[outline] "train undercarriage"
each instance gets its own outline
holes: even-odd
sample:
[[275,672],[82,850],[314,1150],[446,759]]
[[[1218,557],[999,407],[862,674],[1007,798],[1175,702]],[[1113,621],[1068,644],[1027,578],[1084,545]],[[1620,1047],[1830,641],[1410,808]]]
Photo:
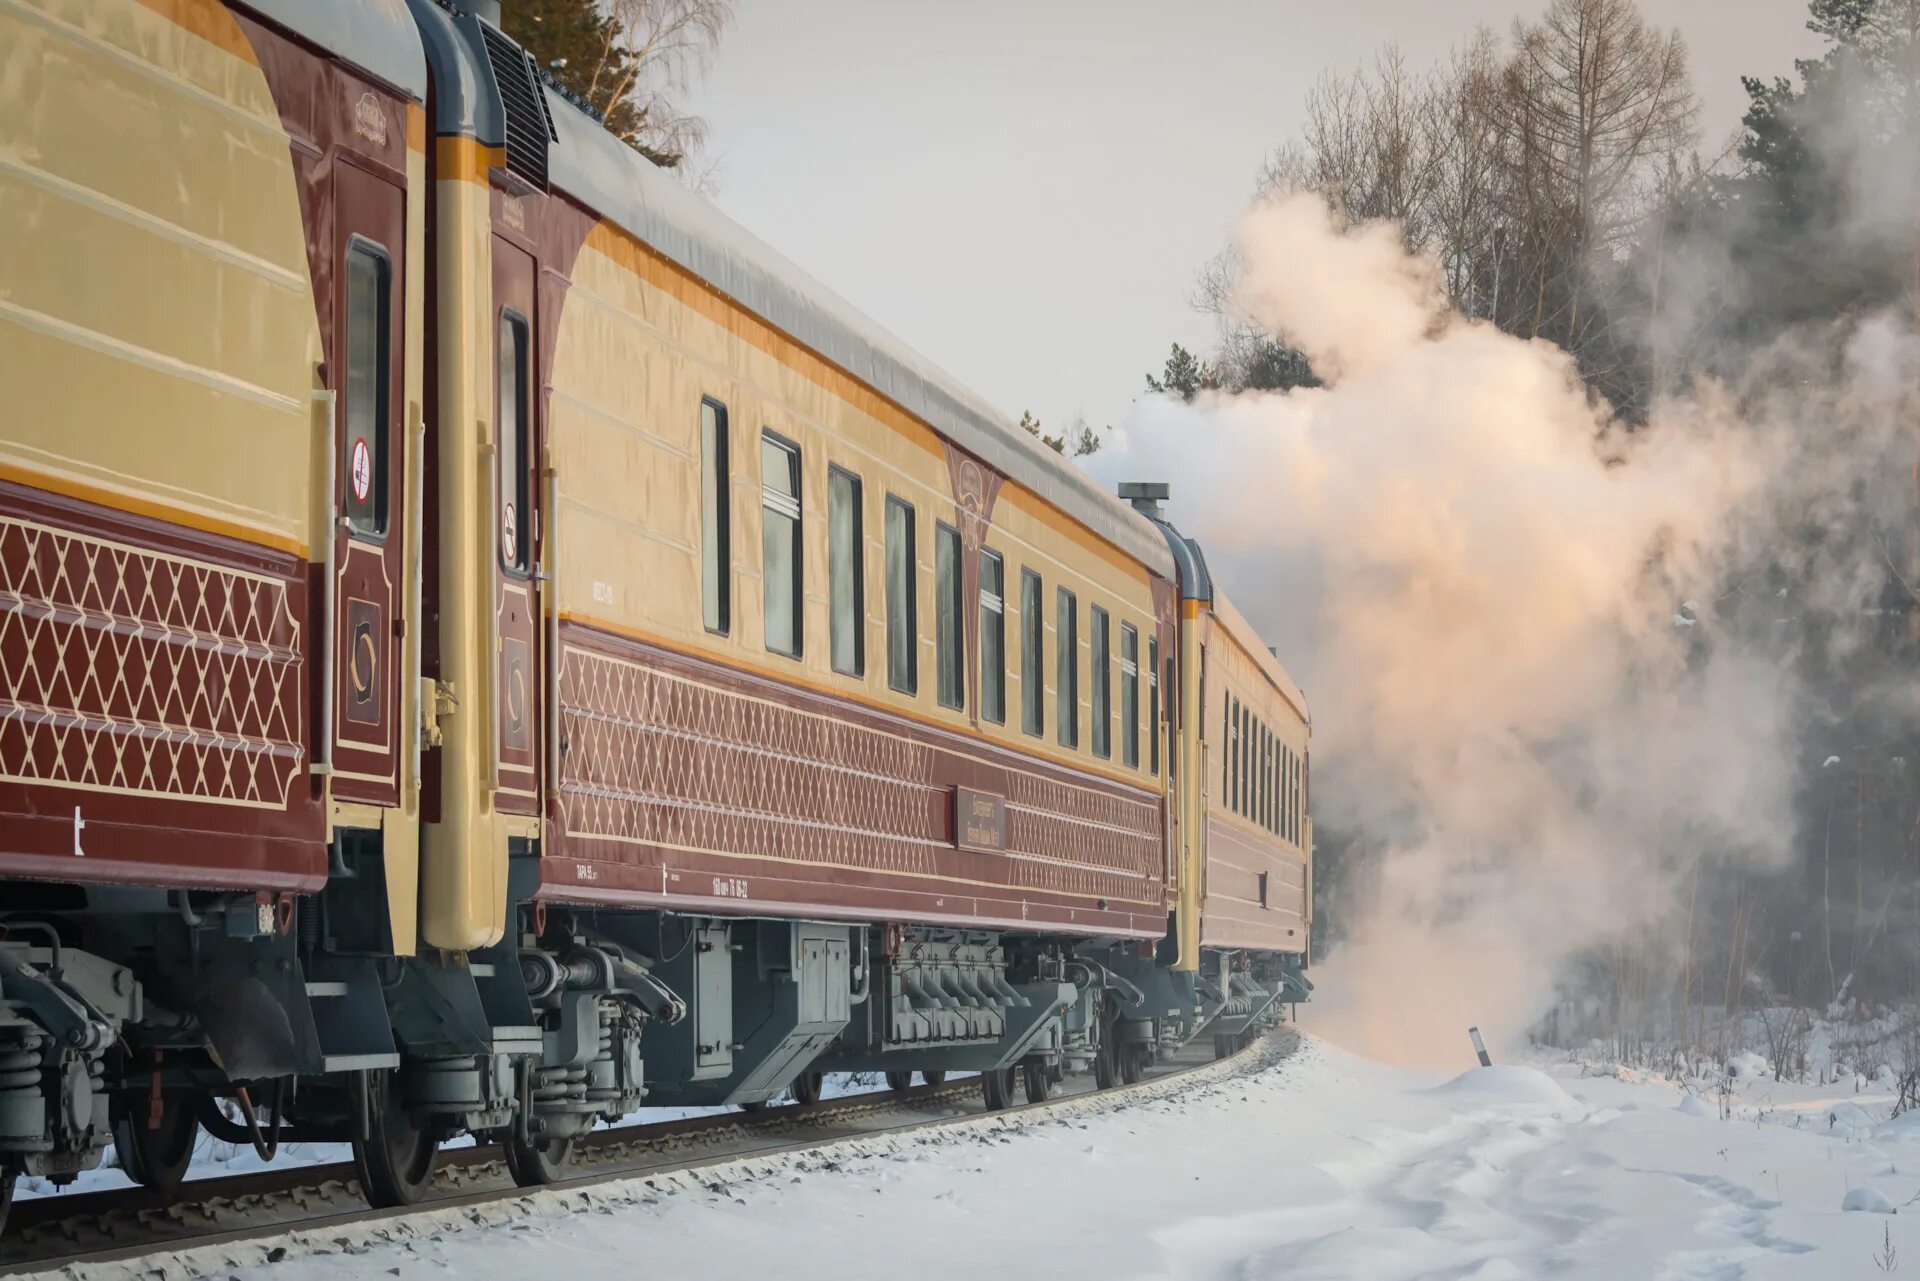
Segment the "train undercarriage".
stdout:
[[63,1183],[102,1163],[110,1142],[126,1175],[166,1199],[179,1190],[202,1130],[271,1159],[282,1142],[350,1142],[365,1195],[376,1205],[411,1205],[429,1188],[441,1144],[461,1133],[500,1145],[515,1180],[528,1187],[566,1179],[578,1136],[650,1106],[735,1105],[754,1111],[783,1097],[813,1103],[828,1072],[871,1072],[895,1087],[976,1072],[989,1108],[1045,1099],[1065,1076],[1091,1072],[1100,1088],[1132,1081],[1197,1037],[1212,1036],[1217,1055],[1237,1050],[1311,990],[1296,957],[1205,951],[1199,973],[1174,972],[1167,942],[1030,936],[926,927],[698,916],[551,906],[530,898],[533,863],[527,862],[501,943],[463,956],[393,957],[367,854],[342,841],[327,890],[310,898],[11,883],[0,929],[0,1205],[22,1175]]

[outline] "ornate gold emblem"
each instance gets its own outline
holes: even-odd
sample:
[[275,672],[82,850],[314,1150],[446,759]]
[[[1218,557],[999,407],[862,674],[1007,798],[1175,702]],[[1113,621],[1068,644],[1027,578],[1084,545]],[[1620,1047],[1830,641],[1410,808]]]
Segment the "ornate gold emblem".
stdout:
[[370,90],[360,98],[354,108],[354,129],[357,134],[378,146],[385,148],[388,142],[388,128],[386,115],[376,95]]

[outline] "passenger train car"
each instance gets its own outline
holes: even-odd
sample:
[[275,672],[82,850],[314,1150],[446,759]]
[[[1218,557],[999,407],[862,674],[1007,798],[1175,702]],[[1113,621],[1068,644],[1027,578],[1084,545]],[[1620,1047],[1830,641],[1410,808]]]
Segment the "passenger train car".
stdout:
[[419,0],[0,0],[0,1087],[0,1198],[22,1173],[68,1180],[114,1145],[126,1171],[163,1194],[178,1187],[200,1129],[271,1152],[280,1140],[351,1140],[367,1197],[382,1205],[418,1199],[443,1141],[464,1131],[500,1144],[522,1183],[563,1179],[578,1135],[646,1106],[815,1099],[825,1071],[979,1072],[990,1105],[1088,1069],[1107,1085],[1200,1035],[1227,1053],[1305,994],[1312,903],[1305,701],[1142,484],[1120,501],[610,135],[549,84],[488,15]]

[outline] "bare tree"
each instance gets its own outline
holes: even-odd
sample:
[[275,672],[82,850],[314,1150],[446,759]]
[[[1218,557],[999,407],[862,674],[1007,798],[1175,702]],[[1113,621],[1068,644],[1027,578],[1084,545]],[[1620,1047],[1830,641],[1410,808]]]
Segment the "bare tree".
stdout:
[[1532,24],[1517,23],[1497,105],[1499,134],[1507,173],[1503,247],[1513,250],[1516,290],[1509,295],[1503,327],[1556,340],[1575,355],[1590,383],[1606,388],[1630,348],[1612,329],[1614,291],[1628,282],[1613,264],[1641,228],[1663,176],[1694,140],[1698,106],[1691,86],[1685,47],[1677,31],[1662,32],[1648,25],[1632,0],[1552,0],[1543,18]]
[[708,67],[734,15],[733,0],[517,0],[506,7],[507,28],[562,85],[583,98],[603,115],[607,128],[657,164],[687,175],[707,138],[705,121],[681,109],[684,94]]
[[704,119],[680,110],[679,101],[694,79],[705,72],[733,16],[732,0],[609,0],[608,9],[620,30],[626,53],[616,69],[609,68],[612,100],[632,104],[636,119],[632,132],[642,140],[639,148],[665,167],[679,167],[703,147],[708,136]]

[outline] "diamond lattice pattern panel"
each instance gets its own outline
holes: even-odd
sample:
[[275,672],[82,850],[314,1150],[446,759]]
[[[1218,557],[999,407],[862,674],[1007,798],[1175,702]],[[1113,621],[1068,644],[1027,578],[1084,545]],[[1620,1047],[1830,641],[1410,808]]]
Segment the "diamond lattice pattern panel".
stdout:
[[[942,749],[897,731],[869,726],[649,666],[569,647],[560,683],[566,746],[563,789],[564,825],[569,836],[623,844],[765,857],[782,861],[940,879],[940,855],[953,853],[944,818],[951,789],[939,780]],[[1103,897],[1122,902],[1154,902],[1160,873],[1160,821],[1156,805],[1010,770],[1008,888]]]
[[181,798],[255,808],[284,809],[301,766],[299,625],[291,606],[288,581],[0,515],[0,779],[137,796]]

